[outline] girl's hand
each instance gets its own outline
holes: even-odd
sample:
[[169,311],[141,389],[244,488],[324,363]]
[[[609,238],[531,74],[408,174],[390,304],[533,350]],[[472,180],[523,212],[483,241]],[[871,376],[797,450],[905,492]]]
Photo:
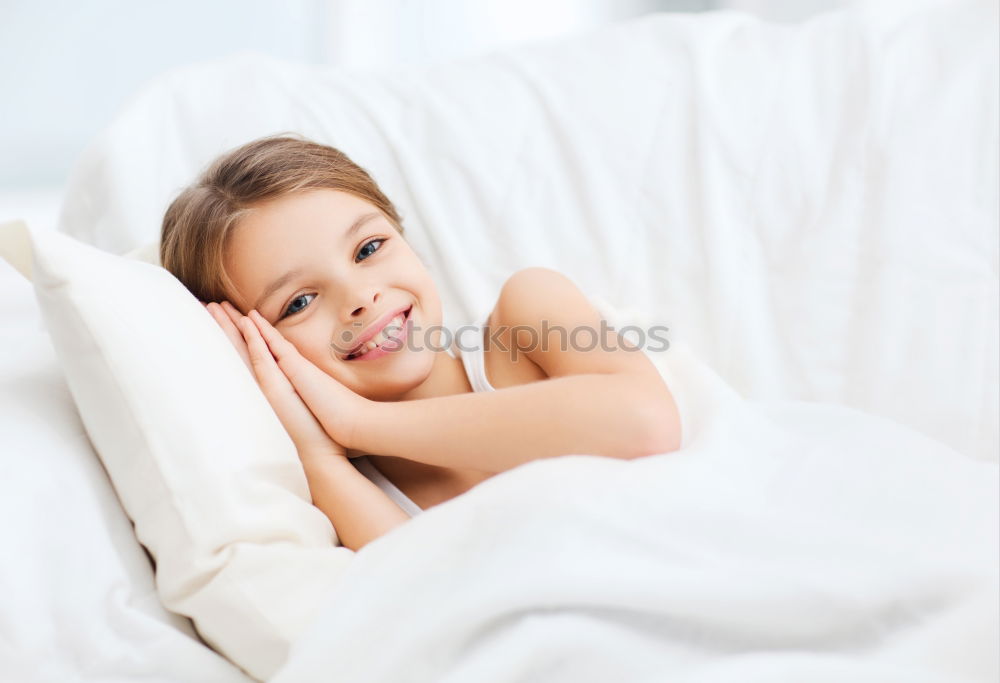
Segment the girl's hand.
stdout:
[[[307,359],[254,309],[241,323],[247,328],[243,335],[249,339],[248,333],[252,327],[266,345],[263,349],[267,357],[255,361],[284,374],[284,378],[319,421],[326,433],[338,443],[351,448],[357,447],[356,428],[363,414],[373,402],[357,394],[320,369]],[[255,363],[254,346],[250,346],[251,361]]]
[[221,304],[213,303],[204,305],[226,334],[255,378],[286,431],[292,439],[301,457],[319,457],[327,455],[346,457],[347,451],[327,434],[275,362],[265,342],[254,325],[226,301]]
[[234,346],[250,372],[254,372],[250,361],[248,348],[243,336],[236,325],[242,315],[231,305],[227,301],[220,304],[211,302],[203,305],[219,325]]

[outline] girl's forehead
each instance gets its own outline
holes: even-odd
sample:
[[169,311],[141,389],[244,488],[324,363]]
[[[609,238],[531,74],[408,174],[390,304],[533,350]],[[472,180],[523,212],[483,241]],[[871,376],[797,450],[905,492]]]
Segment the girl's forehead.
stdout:
[[365,236],[365,230],[377,224],[395,237],[402,238],[381,211],[369,203],[345,193],[329,191],[326,195],[317,194],[288,197],[285,203],[272,202],[252,208],[234,227],[224,253],[225,267],[242,298],[249,304],[274,287],[276,282],[285,283],[330,268],[329,255],[342,248],[353,251],[356,242]]
[[312,188],[304,190],[283,194],[260,203],[257,207],[265,212],[274,213],[288,213],[311,212],[318,210],[344,212],[356,211],[374,208],[372,204],[353,194],[339,190],[324,188]]
[[283,196],[250,208],[236,227],[233,237],[247,241],[265,241],[276,238],[284,239],[293,232],[315,239],[326,239],[341,236],[352,236],[360,227],[359,222],[366,223],[373,219],[384,218],[377,207],[361,199],[340,191],[322,190]]

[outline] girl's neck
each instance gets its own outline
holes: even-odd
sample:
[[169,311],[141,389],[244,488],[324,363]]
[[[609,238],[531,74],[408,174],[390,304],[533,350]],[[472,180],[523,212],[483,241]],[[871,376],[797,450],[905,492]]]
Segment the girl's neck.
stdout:
[[461,358],[452,358],[447,352],[442,351],[435,353],[434,363],[430,374],[425,381],[399,398],[400,401],[430,398],[455,394],[472,392],[473,390],[466,374]]

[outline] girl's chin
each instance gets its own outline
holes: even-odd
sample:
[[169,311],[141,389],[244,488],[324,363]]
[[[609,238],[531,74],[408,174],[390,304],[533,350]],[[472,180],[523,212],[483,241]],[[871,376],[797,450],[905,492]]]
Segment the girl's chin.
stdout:
[[351,368],[355,371],[355,382],[360,386],[355,392],[371,400],[386,401],[398,400],[425,382],[430,376],[434,363],[434,354],[430,352],[418,352],[408,351],[409,359],[398,359],[380,358],[369,364],[361,362]]

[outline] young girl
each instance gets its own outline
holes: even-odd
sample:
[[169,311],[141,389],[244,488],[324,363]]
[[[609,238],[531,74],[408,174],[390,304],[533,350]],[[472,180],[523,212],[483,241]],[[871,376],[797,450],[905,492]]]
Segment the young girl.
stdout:
[[[163,219],[160,261],[203,303],[240,353],[299,452],[315,505],[329,517],[344,546],[357,550],[420,511],[461,494],[492,475],[536,459],[569,454],[592,454],[625,459],[676,450],[680,443],[680,422],[672,395],[649,358],[610,330],[603,343],[576,350],[568,339],[598,339],[601,316],[571,280],[553,270],[535,267],[517,271],[504,283],[475,345],[463,336],[461,355],[442,347],[442,306],[433,280],[404,237],[399,214],[368,174],[336,149],[291,136],[273,136],[253,141],[222,156],[172,202]],[[567,335],[579,327],[592,334]]]

